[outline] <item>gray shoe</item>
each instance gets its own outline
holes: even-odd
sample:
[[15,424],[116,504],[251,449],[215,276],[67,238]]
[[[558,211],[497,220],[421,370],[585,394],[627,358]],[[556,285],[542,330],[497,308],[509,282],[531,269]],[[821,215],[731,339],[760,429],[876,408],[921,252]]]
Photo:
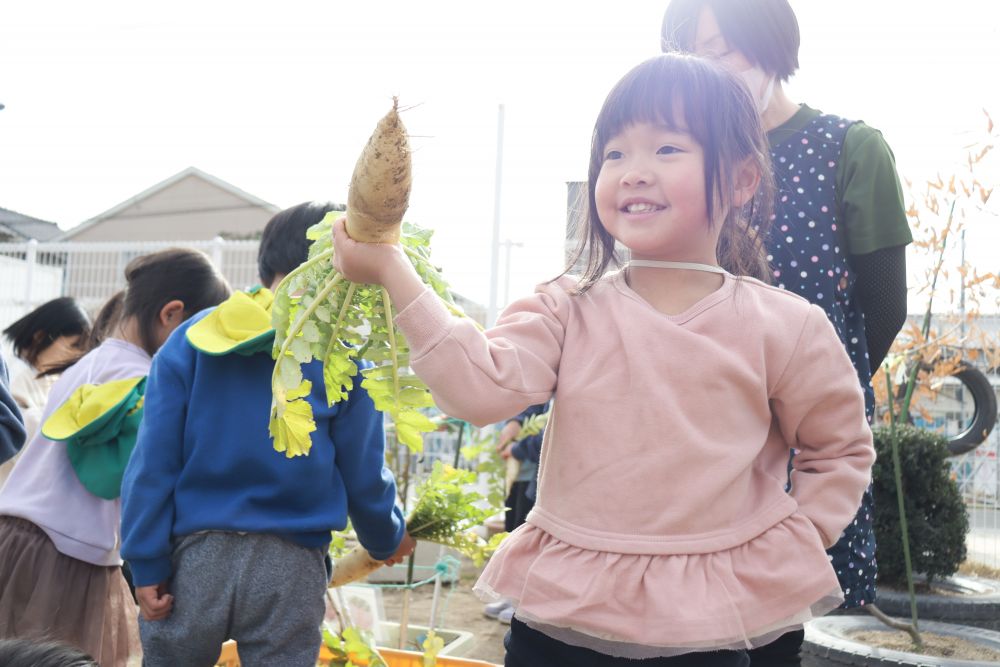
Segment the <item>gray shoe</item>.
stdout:
[[501,623],[506,625],[510,625],[515,612],[514,606],[509,606],[502,610],[497,616],[497,620]]
[[511,602],[504,598],[503,598],[484,606],[483,613],[486,618],[497,619],[504,610],[511,607]]

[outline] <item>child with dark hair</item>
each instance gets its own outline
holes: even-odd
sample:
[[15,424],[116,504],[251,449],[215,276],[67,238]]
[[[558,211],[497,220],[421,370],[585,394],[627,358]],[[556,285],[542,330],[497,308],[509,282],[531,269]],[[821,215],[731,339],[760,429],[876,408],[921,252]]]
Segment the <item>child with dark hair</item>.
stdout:
[[344,529],[349,516],[363,546],[376,557],[394,563],[414,549],[396,501],[396,485],[384,462],[383,417],[358,384],[345,401],[328,405],[320,361],[302,368],[312,387],[309,400],[316,423],[310,455],[289,459],[274,450],[268,431],[271,397],[273,331],[270,323],[271,289],[307,257],[306,230],[334,209],[331,205],[306,203],[278,213],[265,227],[257,260],[264,287],[237,293],[219,307],[198,315],[174,334],[153,361],[146,398],[157,410],[146,414],[123,485],[122,553],[131,566],[141,613],[139,624],[147,667],[212,666],[224,641],[236,639],[242,662],[249,665],[315,665],[320,648],[328,574],[324,563],[332,531]]
[[121,311],[107,339],[70,366],[54,384],[43,417],[43,428],[28,444],[0,494],[0,637],[53,638],[90,652],[104,667],[124,666],[137,647],[133,600],[119,571],[120,478],[134,442],[135,421],[141,416],[141,390],[153,355],[175,328],[194,313],[224,300],[230,288],[202,252],[183,249],[170,249],[135,258],[125,269],[126,284]]
[[[399,245],[353,242],[340,219],[334,224],[335,262],[347,280],[384,285],[398,311],[396,321],[411,347],[410,362],[444,412],[476,424],[491,423],[554,397],[541,458],[536,502],[524,525],[511,534],[487,564],[475,589],[483,596],[511,598],[516,609],[506,644],[506,666],[745,666],[745,647],[760,645],[837,606],[843,597],[824,548],[832,544],[853,515],[870,475],[874,452],[860,389],[847,356],[823,311],[791,293],[766,285],[767,267],[762,247],[771,200],[766,145],[754,102],[737,76],[703,59],[664,54],[639,64],[614,86],[600,111],[592,138],[584,276],[558,278],[512,304],[487,332],[451,314],[416,274]],[[630,250],[626,268],[607,274],[617,241]],[[797,449],[791,494],[784,491],[790,448]]]
[[[51,358],[54,353],[68,349],[75,350],[81,341],[89,335],[91,327],[89,316],[72,297],[59,297],[43,304],[4,329],[4,335],[12,345],[16,356],[40,373],[52,365]],[[60,358],[66,354],[58,354]]]
[[4,667],[99,667],[97,662],[88,654],[72,646],[56,641],[30,640],[26,639],[0,639],[0,664]]
[[[12,345],[15,355],[27,365],[11,379],[10,391],[17,404],[23,418],[28,439],[32,438],[41,426],[41,415],[53,384],[58,377],[58,373],[48,372],[79,356],[80,343],[86,340],[90,333],[90,319],[78,303],[70,297],[61,297],[47,302],[35,309],[6,328],[3,334]],[[14,458],[0,466],[0,487],[6,479],[15,462]]]

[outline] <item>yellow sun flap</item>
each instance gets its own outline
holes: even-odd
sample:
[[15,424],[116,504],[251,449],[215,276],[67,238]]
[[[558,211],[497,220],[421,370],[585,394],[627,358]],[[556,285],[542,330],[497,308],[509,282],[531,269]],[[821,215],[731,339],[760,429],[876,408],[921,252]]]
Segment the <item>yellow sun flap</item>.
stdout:
[[260,287],[248,292],[235,292],[232,296],[187,330],[186,335],[188,341],[194,348],[208,355],[217,356],[233,353],[248,355],[270,350],[273,344],[274,332],[271,325],[271,309],[273,302],[273,295],[270,290]]
[[142,418],[146,377],[139,377],[112,381],[99,385],[86,384],[78,387],[64,403],[51,414],[42,427],[42,435],[52,441],[64,442],[70,463],[83,486],[96,496],[111,500],[120,496],[122,476],[135,445],[138,429]]
[[145,381],[144,377],[117,380],[99,385],[85,384],[77,388],[66,401],[50,415],[43,425],[42,433],[47,439],[55,441],[65,441],[71,438],[92,433],[100,429],[133,394],[139,383]]

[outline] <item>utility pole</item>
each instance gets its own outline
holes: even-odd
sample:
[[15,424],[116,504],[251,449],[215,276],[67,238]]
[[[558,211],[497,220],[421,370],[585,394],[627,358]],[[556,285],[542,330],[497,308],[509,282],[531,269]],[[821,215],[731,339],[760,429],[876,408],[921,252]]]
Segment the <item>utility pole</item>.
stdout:
[[501,194],[503,155],[504,105],[500,104],[498,110],[497,133],[497,145],[495,175],[495,188],[494,215],[491,248],[491,258],[490,291],[486,325],[490,327],[495,323],[498,313],[497,298],[499,271],[500,226]]
[[505,268],[504,289],[503,308],[510,304],[509,295],[509,288],[511,268],[511,264],[510,260],[512,247],[523,247],[524,243],[512,241],[511,239],[505,239],[502,244],[505,249]]

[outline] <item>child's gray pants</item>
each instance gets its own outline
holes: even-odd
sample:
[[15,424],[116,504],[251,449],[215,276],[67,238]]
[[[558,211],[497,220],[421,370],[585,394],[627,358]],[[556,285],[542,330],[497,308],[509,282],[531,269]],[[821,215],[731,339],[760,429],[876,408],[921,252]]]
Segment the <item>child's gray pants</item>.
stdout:
[[325,612],[324,598],[327,582],[323,549],[303,547],[272,535],[247,533],[207,532],[184,536],[176,542],[172,558],[174,573],[168,587],[175,600],[170,615],[165,620],[145,621],[140,617],[140,629],[145,665],[149,667],[210,667],[216,664],[222,643],[230,638],[236,640],[242,667],[315,667],[322,639],[320,628]]

